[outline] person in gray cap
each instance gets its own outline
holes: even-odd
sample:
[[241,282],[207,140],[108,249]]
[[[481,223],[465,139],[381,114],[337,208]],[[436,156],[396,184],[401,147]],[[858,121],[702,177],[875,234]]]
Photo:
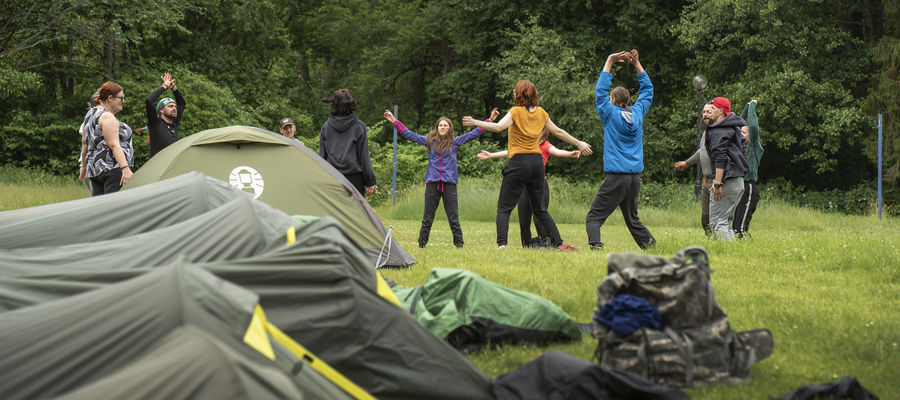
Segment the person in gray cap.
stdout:
[[296,129],[295,125],[291,118],[286,117],[280,120],[280,133],[284,136],[290,139],[295,139],[294,137]]
[[[179,132],[179,127],[186,103],[181,93],[177,88],[171,75],[167,72],[161,77],[162,85],[150,94],[146,100],[146,114],[148,121],[148,128],[150,140],[150,149],[149,154],[151,158],[157,153],[166,147],[180,139]],[[172,90],[174,98],[164,98],[156,102],[160,95],[167,90]]]

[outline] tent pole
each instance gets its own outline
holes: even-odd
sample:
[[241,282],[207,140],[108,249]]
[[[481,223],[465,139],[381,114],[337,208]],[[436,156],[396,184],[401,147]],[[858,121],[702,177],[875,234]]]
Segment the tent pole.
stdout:
[[[398,133],[396,127],[393,130],[393,154],[392,189],[392,206],[396,205],[396,197],[397,175],[397,150],[398,152],[397,133]],[[394,105],[394,112],[395,117],[398,117],[398,106]]]

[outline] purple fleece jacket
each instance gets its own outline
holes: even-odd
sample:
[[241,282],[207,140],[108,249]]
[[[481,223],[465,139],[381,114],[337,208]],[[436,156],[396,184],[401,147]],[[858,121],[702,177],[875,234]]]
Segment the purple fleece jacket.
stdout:
[[[446,153],[442,154],[428,149],[428,156],[429,160],[426,172],[425,183],[438,182],[458,184],[457,157],[457,151],[458,147],[476,138],[485,131],[480,128],[476,128],[461,136],[455,138],[454,142]],[[393,125],[402,136],[421,145],[426,146],[426,138],[411,131],[399,120],[395,120]]]

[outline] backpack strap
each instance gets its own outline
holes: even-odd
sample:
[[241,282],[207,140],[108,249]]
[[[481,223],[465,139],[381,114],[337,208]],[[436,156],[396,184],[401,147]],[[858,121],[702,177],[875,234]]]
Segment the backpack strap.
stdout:
[[686,338],[688,340],[682,340],[682,334],[675,331],[669,327],[666,327],[663,331],[675,344],[678,348],[685,362],[685,385],[691,385],[693,378],[693,347],[691,341]]

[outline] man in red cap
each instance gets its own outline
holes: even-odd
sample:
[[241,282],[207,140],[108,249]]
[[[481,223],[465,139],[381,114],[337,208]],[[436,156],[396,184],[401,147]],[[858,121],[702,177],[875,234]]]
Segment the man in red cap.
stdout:
[[748,162],[743,150],[741,128],[746,125],[745,121],[735,114],[730,112],[731,103],[727,98],[717,97],[708,103],[714,107],[704,107],[703,118],[708,126],[706,133],[704,144],[715,174],[711,194],[709,211],[710,227],[716,238],[727,240],[733,240],[735,236],[732,226],[735,208],[743,193],[744,188],[743,177],[748,171]]

